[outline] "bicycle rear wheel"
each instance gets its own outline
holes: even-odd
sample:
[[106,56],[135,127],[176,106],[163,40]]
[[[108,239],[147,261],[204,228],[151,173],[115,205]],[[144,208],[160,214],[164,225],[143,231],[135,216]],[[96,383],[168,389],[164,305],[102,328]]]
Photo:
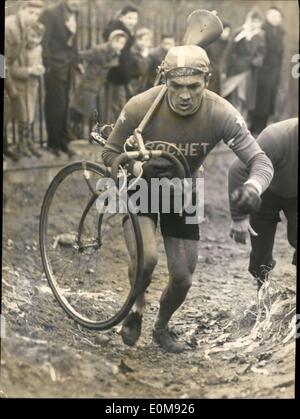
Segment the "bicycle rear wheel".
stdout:
[[[80,324],[88,328],[98,330],[105,330],[114,326],[123,320],[130,310],[136,298],[137,285],[141,276],[143,261],[143,244],[137,216],[128,211],[128,218],[132,232],[131,245],[135,252],[134,263],[130,257],[123,228],[124,214],[107,212],[99,213],[98,196],[94,194],[88,185],[84,175],[89,174],[90,184],[95,189],[99,184],[99,180],[107,177],[107,173],[100,165],[90,162],[74,162],[62,169],[53,179],[45,195],[41,210],[39,232],[41,257],[47,279],[56,299],[67,314]],[[128,279],[128,266],[133,263],[132,270],[135,274],[131,284]],[[103,181],[100,192],[104,193],[107,187]]]

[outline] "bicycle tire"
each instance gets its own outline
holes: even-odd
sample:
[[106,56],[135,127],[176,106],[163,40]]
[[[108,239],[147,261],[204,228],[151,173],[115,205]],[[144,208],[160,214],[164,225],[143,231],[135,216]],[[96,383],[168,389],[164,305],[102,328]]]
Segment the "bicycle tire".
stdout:
[[[128,214],[132,223],[136,243],[137,259],[136,274],[125,302],[119,311],[115,315],[108,319],[101,321],[97,321],[88,319],[76,312],[63,295],[61,295],[47,254],[46,241],[49,209],[58,186],[63,182],[65,178],[76,171],[87,170],[92,172],[101,177],[107,176],[107,171],[100,165],[96,163],[87,161],[77,161],[66,166],[58,172],[51,182],[45,194],[41,209],[39,228],[39,243],[43,267],[50,287],[56,299],[67,315],[81,325],[89,329],[96,330],[107,330],[118,324],[127,316],[135,301],[137,294],[138,287],[142,280],[143,260],[143,242],[137,215],[129,211]],[[102,217],[100,215],[99,219],[101,224]]]

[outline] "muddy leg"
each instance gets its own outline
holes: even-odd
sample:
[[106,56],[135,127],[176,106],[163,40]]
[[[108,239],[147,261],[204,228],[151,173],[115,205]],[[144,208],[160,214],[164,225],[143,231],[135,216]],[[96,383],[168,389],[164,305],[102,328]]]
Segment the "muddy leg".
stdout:
[[168,328],[169,321],[174,313],[184,302],[192,283],[192,275],[196,266],[198,254],[198,241],[192,240],[187,240],[170,237],[164,237],[164,241],[167,258],[169,273],[169,282],[162,295],[160,301],[160,307],[153,333],[153,340],[168,352],[179,353],[185,350],[185,346],[174,339]]
[[[133,346],[138,340],[141,334],[142,322],[142,317],[145,304],[145,297],[144,292],[151,282],[151,277],[158,260],[158,255],[155,234],[156,227],[154,221],[148,217],[144,216],[139,216],[140,227],[143,240],[144,254],[143,277],[144,290],[137,298],[133,309],[125,319],[122,326],[121,334],[123,341],[126,345]],[[129,268],[129,277],[132,282],[134,276],[134,270],[136,266],[136,251],[134,237],[134,233],[129,219],[124,222],[124,233],[128,249],[131,259],[131,264]]]
[[[144,260],[143,277],[145,289],[150,285],[152,273],[157,263],[158,257],[157,247],[155,234],[156,230],[155,223],[149,217],[143,216],[139,216],[139,220],[141,232],[143,240],[144,250]],[[134,234],[131,223],[130,223],[129,219],[124,222],[124,233],[127,247],[130,255],[131,263],[128,270],[130,282],[134,279],[135,273],[135,269],[137,265],[136,256],[136,252]],[[135,305],[136,310],[142,314],[145,303],[144,291],[137,298]]]
[[172,315],[182,304],[184,302],[189,289],[192,283],[192,275],[196,266],[198,254],[198,242],[193,240],[187,240],[170,237],[165,237],[164,241],[167,258],[169,273],[169,282],[162,295],[160,302],[160,308],[156,324],[159,327],[166,327]]

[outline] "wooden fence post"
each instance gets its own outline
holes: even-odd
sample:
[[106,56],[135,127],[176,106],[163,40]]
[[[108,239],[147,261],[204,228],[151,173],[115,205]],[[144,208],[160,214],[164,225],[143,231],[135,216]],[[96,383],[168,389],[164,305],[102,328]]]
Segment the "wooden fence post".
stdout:
[[43,137],[43,122],[44,118],[43,105],[43,93],[42,88],[43,84],[41,76],[39,79],[38,94],[38,98],[39,116],[39,129],[40,141],[40,145],[42,148],[44,144]]

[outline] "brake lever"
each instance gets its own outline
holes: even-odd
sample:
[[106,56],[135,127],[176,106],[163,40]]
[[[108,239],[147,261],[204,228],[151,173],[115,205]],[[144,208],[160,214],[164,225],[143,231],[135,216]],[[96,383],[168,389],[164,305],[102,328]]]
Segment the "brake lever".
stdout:
[[107,140],[102,137],[99,133],[95,131],[91,131],[89,137],[89,142],[92,144],[96,144],[105,146],[107,141]]

